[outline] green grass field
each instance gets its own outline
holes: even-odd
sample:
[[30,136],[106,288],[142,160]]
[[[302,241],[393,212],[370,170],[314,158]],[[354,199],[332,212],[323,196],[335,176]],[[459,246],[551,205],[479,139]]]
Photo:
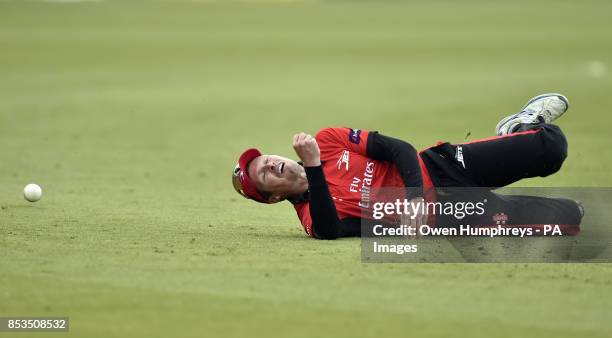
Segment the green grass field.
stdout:
[[[571,111],[559,121],[570,142],[570,155],[561,172],[551,177],[520,182],[525,186],[611,186],[612,140],[610,136],[612,93],[612,3],[608,1],[356,1],[244,1],[72,2],[0,1],[0,316],[70,316],[72,337],[392,337],[611,337],[612,264],[361,264],[359,239],[320,241],[307,239],[288,203],[263,207],[242,199],[231,188],[230,175],[240,150],[253,145],[270,152],[294,157],[290,142],[295,131],[315,132],[324,126],[341,125],[375,130],[402,138],[421,148],[442,140],[456,142],[490,136],[498,119],[519,109],[528,98],[542,92],[559,91],[571,98]],[[31,181],[42,185],[45,195],[39,203],[27,203],[22,196],[22,188]],[[46,333],[20,333],[18,337],[41,336]]]

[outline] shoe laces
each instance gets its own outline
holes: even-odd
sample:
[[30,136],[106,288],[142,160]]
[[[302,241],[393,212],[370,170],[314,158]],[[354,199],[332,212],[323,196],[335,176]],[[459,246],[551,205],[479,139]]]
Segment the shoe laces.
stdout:
[[539,120],[539,112],[535,110],[531,109],[526,109],[521,112],[521,119],[523,123],[537,123]]

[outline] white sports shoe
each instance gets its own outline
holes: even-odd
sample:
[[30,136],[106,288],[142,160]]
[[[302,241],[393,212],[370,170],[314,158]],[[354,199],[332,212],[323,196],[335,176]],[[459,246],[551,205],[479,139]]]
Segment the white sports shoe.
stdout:
[[558,118],[568,110],[569,106],[569,101],[564,95],[556,93],[548,93],[546,94],[539,95],[529,100],[521,110],[521,111],[513,115],[507,116],[498,123],[495,130],[497,135],[505,135],[513,132],[513,129],[520,124],[532,124],[540,122],[550,123]]

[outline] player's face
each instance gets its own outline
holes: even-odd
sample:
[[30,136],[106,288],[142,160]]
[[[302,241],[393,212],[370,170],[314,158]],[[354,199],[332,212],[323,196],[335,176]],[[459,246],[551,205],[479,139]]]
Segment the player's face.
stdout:
[[248,175],[255,184],[258,190],[271,194],[271,201],[276,202],[290,196],[305,192],[307,189],[308,184],[303,167],[293,160],[283,157],[275,155],[263,155],[256,158],[249,164]]

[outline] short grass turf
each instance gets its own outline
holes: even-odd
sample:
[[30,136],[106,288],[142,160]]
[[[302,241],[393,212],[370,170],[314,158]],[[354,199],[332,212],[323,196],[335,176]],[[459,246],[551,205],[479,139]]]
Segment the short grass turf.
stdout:
[[[230,173],[240,150],[255,145],[269,152],[292,156],[292,133],[339,125],[378,130],[424,147],[438,140],[460,141],[489,136],[499,118],[516,111],[531,95],[556,90],[570,96],[572,110],[559,121],[570,141],[570,156],[558,175],[520,182],[532,186],[610,186],[612,80],[612,3],[605,1],[397,1],[377,2],[319,1],[67,2],[1,1],[0,16],[0,316],[71,316],[71,333],[74,337],[358,337],[415,336],[518,337],[611,337],[612,273],[610,264],[361,264],[359,239],[320,241],[307,239],[288,203],[263,207],[240,198],[230,186]],[[46,194],[39,203],[29,204],[20,196],[24,184],[38,182]],[[19,337],[46,335],[22,333]]]

